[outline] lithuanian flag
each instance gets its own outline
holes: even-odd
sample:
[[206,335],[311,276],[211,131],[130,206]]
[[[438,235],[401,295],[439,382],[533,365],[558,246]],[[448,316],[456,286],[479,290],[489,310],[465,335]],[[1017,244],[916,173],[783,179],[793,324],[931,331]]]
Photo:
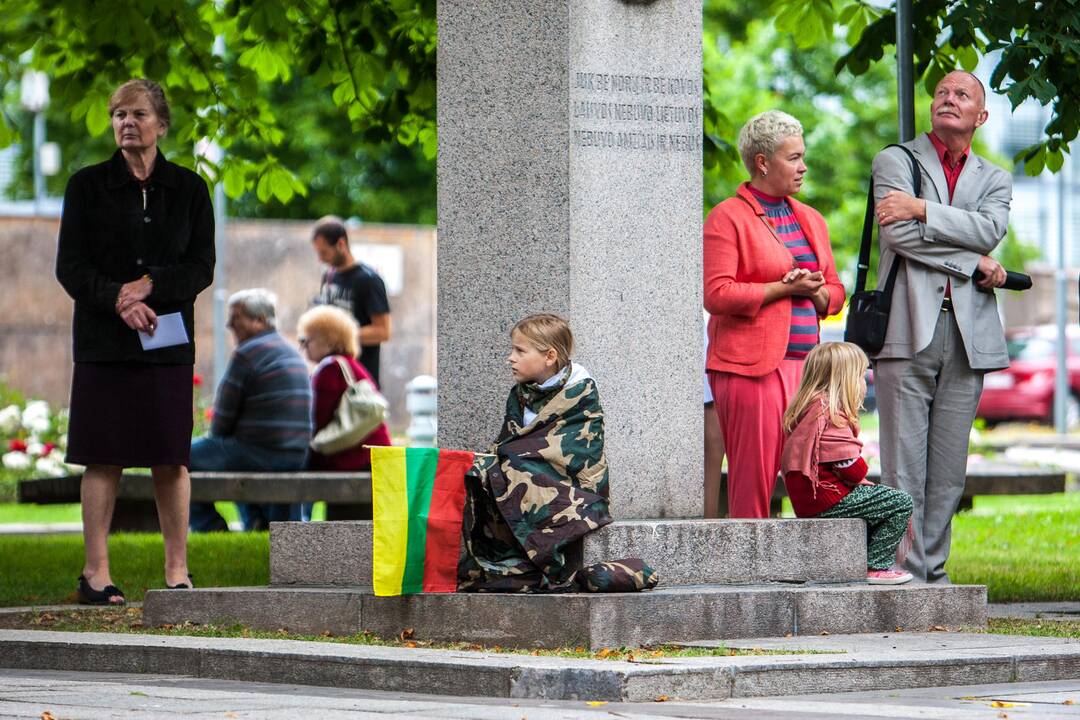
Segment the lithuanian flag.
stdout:
[[457,571],[461,542],[461,529],[465,495],[464,476],[473,463],[474,453],[433,448],[371,447],[373,517],[373,592],[380,597],[427,592],[455,592],[457,584]]

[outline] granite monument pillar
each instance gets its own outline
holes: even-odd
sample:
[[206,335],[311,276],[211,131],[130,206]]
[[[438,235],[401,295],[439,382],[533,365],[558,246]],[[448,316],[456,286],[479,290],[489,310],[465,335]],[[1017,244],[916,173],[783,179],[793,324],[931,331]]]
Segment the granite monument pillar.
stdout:
[[575,359],[595,376],[605,410],[613,514],[618,518],[666,518],[702,515],[702,131],[701,0],[438,0],[438,316],[439,446],[485,450],[498,431],[506,395],[513,382],[506,365],[512,323],[531,312],[550,311],[568,317],[576,337]]

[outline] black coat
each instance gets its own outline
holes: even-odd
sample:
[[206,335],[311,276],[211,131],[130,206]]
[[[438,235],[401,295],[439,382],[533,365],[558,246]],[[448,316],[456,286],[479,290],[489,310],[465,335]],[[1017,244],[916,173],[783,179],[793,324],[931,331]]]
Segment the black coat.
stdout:
[[[55,275],[75,302],[73,330],[75,362],[133,362],[163,364],[193,364],[195,357],[193,312],[196,295],[212,283],[215,259],[213,211],[206,183],[199,175],[168,161],[160,151],[148,181],[145,210],[142,189],[118,150],[108,161],[78,170],[70,179],[65,193]],[[152,292],[145,302],[159,315],[181,311],[190,343],[151,351],[143,351],[136,331],[129,328],[114,310],[122,284],[139,278],[148,273],[154,282]]]

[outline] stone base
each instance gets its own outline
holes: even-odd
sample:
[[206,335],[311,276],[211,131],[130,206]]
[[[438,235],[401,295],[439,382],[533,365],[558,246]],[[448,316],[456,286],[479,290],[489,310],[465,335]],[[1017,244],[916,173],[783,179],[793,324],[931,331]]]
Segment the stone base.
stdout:
[[634,594],[569,594],[547,595],[450,593],[378,598],[363,588],[242,588],[183,591],[149,591],[144,602],[144,623],[148,626],[189,622],[204,624],[243,624],[256,630],[345,635],[365,631],[391,638],[410,628],[415,639],[512,647],[619,647],[749,637],[927,630],[934,626],[984,626],[987,618],[985,586],[937,586],[915,585],[888,587],[855,584],[789,586],[769,585],[675,587]]
[[[737,583],[800,582],[839,582],[864,580],[866,567],[865,526],[863,520],[797,520],[640,520],[618,521],[590,534],[568,554],[574,564],[588,564],[627,557],[641,557],[660,572],[662,586]],[[271,523],[270,581],[272,585],[331,585],[370,586],[372,565],[372,525],[370,521],[322,523]]]

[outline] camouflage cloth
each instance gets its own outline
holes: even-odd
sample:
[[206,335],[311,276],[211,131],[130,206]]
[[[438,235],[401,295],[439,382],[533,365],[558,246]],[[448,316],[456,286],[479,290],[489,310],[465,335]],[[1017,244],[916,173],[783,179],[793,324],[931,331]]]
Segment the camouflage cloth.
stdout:
[[[579,589],[598,592],[639,590],[657,585],[656,573],[639,559],[602,563],[580,570],[566,559],[567,546],[612,521],[608,508],[608,470],[604,454],[603,413],[594,381],[583,371],[572,374],[569,366],[554,386],[543,389],[534,384],[516,386],[508,397],[504,425],[490,455],[479,455],[465,479],[466,493],[458,589],[462,591],[513,592],[549,592]],[[525,406],[538,414],[530,423],[524,423]]]

